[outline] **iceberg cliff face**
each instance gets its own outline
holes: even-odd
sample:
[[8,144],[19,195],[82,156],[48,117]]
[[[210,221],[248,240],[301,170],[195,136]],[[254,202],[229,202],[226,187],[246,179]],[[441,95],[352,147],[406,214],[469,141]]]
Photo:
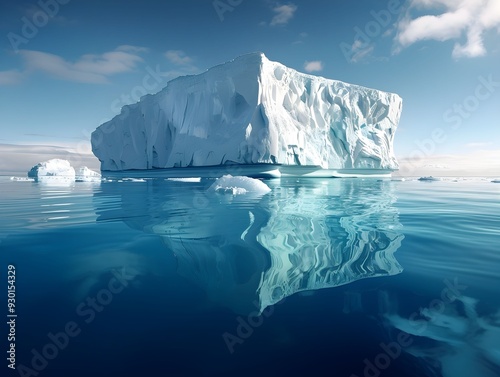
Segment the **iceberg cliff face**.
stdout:
[[326,169],[394,169],[398,167],[393,150],[393,140],[402,109],[402,100],[398,95],[300,73],[279,63],[270,61],[261,53],[253,53],[212,68],[199,75],[181,77],[171,81],[160,93],[143,97],[140,102],[124,107],[119,115],[99,127],[92,135],[92,150],[101,162],[101,170],[118,170],[220,165],[230,163],[250,164],[275,163],[294,165],[316,165]]

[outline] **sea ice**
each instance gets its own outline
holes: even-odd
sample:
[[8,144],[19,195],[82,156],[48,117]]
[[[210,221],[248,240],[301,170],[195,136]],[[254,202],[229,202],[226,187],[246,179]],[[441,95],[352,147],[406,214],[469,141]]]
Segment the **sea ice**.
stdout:
[[417,180],[422,181],[441,181],[441,178],[437,178],[432,176],[424,176],[426,177],[421,177]]
[[263,182],[257,179],[247,177],[243,176],[238,176],[224,175],[223,177],[219,178],[210,186],[209,191],[214,191],[218,193],[228,194],[235,195],[244,194],[248,192],[259,194],[266,194],[272,190]]

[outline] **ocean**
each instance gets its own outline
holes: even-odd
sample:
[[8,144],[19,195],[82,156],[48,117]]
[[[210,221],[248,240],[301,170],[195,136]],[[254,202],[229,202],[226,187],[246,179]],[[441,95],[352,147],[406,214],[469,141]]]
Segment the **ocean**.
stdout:
[[238,195],[210,192],[211,179],[174,180],[158,179],[135,179],[54,186],[0,177],[0,300],[4,319],[1,376],[275,376],[336,376],[349,377],[408,376],[481,377],[500,376],[500,186],[487,178],[449,178],[439,181],[372,179],[264,179],[272,191],[266,194],[249,193]]

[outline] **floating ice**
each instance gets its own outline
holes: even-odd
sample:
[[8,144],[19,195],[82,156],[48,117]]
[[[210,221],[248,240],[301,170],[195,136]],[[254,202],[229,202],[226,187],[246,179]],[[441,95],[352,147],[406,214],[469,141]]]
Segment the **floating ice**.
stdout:
[[424,176],[426,177],[421,177],[417,180],[422,181],[441,181],[441,178],[437,178],[432,176]]
[[500,183],[500,179],[494,179],[490,182],[495,183]]
[[146,180],[142,178],[124,178],[120,180],[117,181],[120,182],[146,182]]
[[235,195],[244,194],[248,192],[259,194],[266,194],[272,190],[264,183],[260,180],[243,176],[238,176],[224,175],[223,177],[219,178],[210,186],[209,191],[214,191],[218,193],[228,194]]
[[168,178],[165,180],[172,181],[180,182],[193,183],[197,183],[201,181],[201,177],[187,177],[185,178]]
[[28,178],[34,178],[35,182],[46,183],[62,184],[75,182],[75,169],[71,166],[69,161],[60,159],[52,159],[47,161],[39,163],[31,168],[31,169],[28,173]]
[[19,177],[14,176],[10,177],[10,180],[13,181],[32,182],[36,179],[32,178],[26,177]]
[[276,62],[269,61],[262,53],[252,53],[212,68],[199,75],[181,77],[173,80],[159,93],[142,97],[140,102],[124,107],[119,115],[96,129],[92,135],[92,150],[101,162],[101,169],[105,171],[185,167],[218,166],[229,164],[274,164],[316,166],[325,169],[380,169],[389,171],[398,167],[393,148],[393,142],[402,109],[402,99],[395,94],[301,73]]
[[101,174],[94,171],[84,166],[79,169],[78,172],[75,177],[76,182],[101,182]]

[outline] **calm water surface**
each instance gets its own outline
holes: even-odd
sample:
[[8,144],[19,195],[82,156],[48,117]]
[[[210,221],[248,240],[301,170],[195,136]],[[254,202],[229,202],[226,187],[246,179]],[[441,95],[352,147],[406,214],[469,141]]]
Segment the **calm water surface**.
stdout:
[[[346,376],[414,376],[479,377],[500,376],[500,185],[484,179],[434,182],[345,179],[282,179],[265,181],[273,189],[268,195],[224,195],[206,192],[212,181],[184,182],[161,180],[106,182],[99,184],[76,183],[68,187],[45,186],[32,182],[16,182],[0,176],[0,286],[4,286],[2,313],[7,313],[7,267],[16,266],[16,371],[10,370],[4,357],[1,375],[42,376]],[[4,339],[2,353],[7,354],[9,343]]]

